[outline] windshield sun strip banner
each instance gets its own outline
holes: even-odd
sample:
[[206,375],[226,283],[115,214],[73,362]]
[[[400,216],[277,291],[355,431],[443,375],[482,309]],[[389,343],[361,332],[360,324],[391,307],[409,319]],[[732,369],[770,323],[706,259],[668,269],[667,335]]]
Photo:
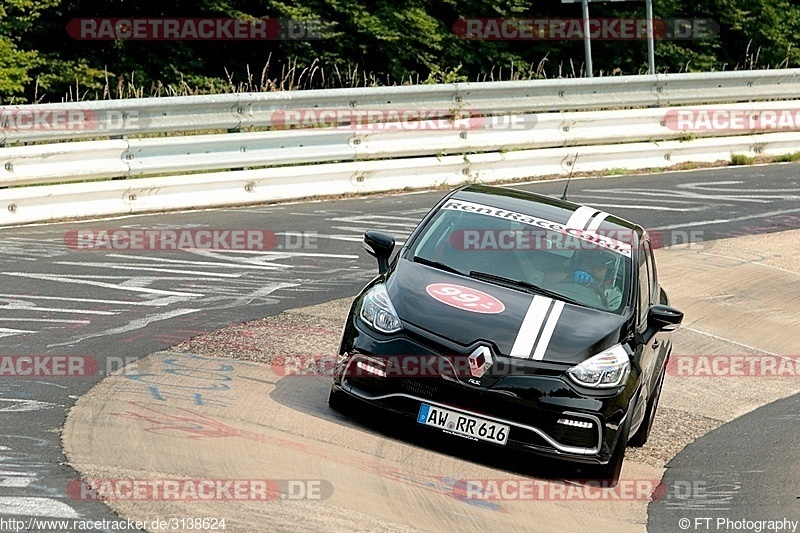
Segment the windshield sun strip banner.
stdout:
[[529,215],[508,210],[461,200],[449,199],[441,209],[469,212],[513,221],[557,232],[565,235],[572,236],[585,242],[596,245],[630,258],[631,254],[631,245],[594,231],[577,228]]

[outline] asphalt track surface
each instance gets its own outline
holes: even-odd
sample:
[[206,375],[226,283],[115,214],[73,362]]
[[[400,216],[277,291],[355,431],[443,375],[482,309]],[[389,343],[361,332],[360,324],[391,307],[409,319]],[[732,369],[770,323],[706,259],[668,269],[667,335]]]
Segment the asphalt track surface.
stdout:
[[800,520],[800,461],[797,456],[800,421],[800,394],[769,404],[723,426],[690,444],[669,463],[667,471],[662,480],[665,486],[677,488],[675,495],[684,497],[668,498],[651,503],[649,510],[648,530],[656,532],[675,530],[679,520],[688,520],[687,531],[754,531],[755,525],[747,527],[746,521],[775,520]]
[[[0,410],[4,419],[0,444],[0,518],[59,517],[114,518],[102,503],[69,499],[65,487],[79,475],[63,463],[59,434],[68,409],[90,386],[125,363],[219,327],[354,294],[375,273],[375,266],[361,251],[360,238],[366,228],[393,232],[401,242],[443,191],[370,198],[128,217],[109,220],[2,229],[0,243],[3,282],[0,294],[0,353],[7,355],[81,355],[96,358],[99,371],[91,376],[62,378],[10,376],[0,378]],[[572,180],[568,198],[616,213],[662,233],[664,245],[800,228],[800,184],[796,165],[773,165],[654,175]],[[794,474],[776,491],[797,492],[798,462],[793,444],[797,434],[797,417],[785,419],[793,404],[782,402],[747,415],[696,441],[672,462],[667,474],[696,480],[699,472],[749,472],[762,483]],[[76,251],[64,244],[68,231],[88,228],[263,229],[275,232],[284,249],[265,254],[208,251]],[[772,498],[769,490],[731,496],[728,508],[744,515],[782,508],[783,501],[796,511],[797,500]],[[560,196],[565,181],[530,183],[519,188]],[[651,505],[651,523],[656,525],[667,510]],[[295,249],[298,234],[308,236],[306,248]]]

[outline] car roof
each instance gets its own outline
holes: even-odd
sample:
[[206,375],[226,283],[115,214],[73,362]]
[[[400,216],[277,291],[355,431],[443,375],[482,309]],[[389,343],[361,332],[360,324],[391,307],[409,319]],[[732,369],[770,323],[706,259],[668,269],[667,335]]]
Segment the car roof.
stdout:
[[[472,184],[462,187],[450,194],[449,198],[471,202],[534,216],[571,227],[582,229],[592,228],[598,232],[617,235],[616,239],[637,247],[645,232],[642,227],[629,221],[595,208],[536,193],[511,188]],[[635,234],[637,242],[632,242]],[[618,238],[624,236],[628,238]]]

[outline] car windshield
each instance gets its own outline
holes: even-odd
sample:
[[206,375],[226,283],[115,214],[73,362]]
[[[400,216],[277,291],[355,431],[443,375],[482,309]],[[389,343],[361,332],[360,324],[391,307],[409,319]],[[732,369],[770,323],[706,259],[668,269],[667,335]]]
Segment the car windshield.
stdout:
[[487,282],[545,295],[592,308],[618,313],[622,313],[628,298],[631,259],[627,256],[575,236],[508,219],[470,212],[441,209],[429,222],[415,240],[408,252],[406,258],[434,268],[457,273]]

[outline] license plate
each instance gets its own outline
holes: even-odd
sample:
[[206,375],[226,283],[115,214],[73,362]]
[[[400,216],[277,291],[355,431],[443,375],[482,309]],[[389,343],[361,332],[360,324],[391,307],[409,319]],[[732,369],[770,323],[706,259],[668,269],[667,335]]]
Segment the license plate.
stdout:
[[467,414],[422,403],[417,419],[418,423],[438,428],[448,433],[476,440],[481,440],[503,445],[507,443],[509,431],[509,426]]

